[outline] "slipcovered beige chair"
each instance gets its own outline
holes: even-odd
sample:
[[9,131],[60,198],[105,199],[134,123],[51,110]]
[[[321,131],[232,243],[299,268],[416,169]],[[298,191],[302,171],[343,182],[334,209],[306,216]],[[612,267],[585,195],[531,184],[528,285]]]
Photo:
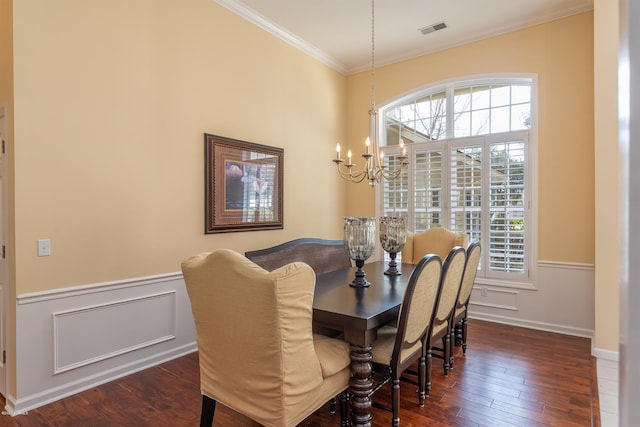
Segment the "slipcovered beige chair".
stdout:
[[350,374],[349,345],[342,341],[312,334],[312,307],[316,275],[309,266],[303,263],[292,263],[268,272],[240,254],[230,250],[222,249],[208,254],[201,254],[182,261],[182,269],[194,317],[199,355],[201,390],[203,397],[201,426],[211,427],[217,401],[267,427],[290,427],[295,426],[335,396],[341,394],[341,425],[346,425],[346,395]]
[[[481,253],[481,247],[479,242],[476,241],[471,243],[467,249],[467,258],[466,265],[456,306],[453,316],[452,325],[454,325],[454,335],[455,339],[452,343],[459,343],[462,347],[463,354],[466,354],[467,328],[467,319],[469,302],[477,272]],[[451,354],[453,360],[453,345]]]
[[418,367],[419,405],[424,407],[426,378],[425,345],[425,340],[431,333],[431,327],[440,291],[441,259],[436,255],[427,255],[421,259],[412,273],[405,291],[399,317],[398,327],[384,326],[378,330],[378,336],[372,347],[372,359],[374,370],[381,372],[386,375],[374,388],[373,394],[388,382],[392,380],[392,407],[389,408],[374,402],[375,406],[392,411],[392,426],[399,426],[400,390],[400,377],[414,362],[418,361]]
[[[460,247],[454,247],[450,252],[443,265],[441,279],[442,283],[442,287],[433,323],[431,336],[426,348],[427,377],[426,388],[427,395],[430,393],[432,356],[442,357],[443,361],[443,365],[444,375],[448,375],[450,364],[451,339],[452,329],[451,320],[458,296],[466,261],[466,253],[464,248]],[[442,348],[433,347],[439,338],[442,340]],[[443,354],[433,353],[433,350],[438,350]]]
[[433,253],[439,255],[444,262],[451,249],[457,246],[466,248],[468,243],[468,236],[464,233],[457,233],[438,226],[419,233],[408,232],[406,242],[401,254],[402,263],[417,264],[424,255]]

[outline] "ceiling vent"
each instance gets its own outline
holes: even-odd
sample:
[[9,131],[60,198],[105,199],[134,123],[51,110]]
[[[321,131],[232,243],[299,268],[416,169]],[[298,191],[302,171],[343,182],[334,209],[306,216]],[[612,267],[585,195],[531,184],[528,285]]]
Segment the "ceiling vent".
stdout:
[[447,26],[445,22],[441,22],[439,23],[433,24],[419,29],[420,32],[424,35],[437,31],[447,28]]

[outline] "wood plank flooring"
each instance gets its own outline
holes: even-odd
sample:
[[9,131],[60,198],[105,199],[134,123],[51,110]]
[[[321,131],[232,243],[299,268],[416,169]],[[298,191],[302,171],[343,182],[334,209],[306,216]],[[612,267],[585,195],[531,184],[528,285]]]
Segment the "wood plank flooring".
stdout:
[[[457,347],[454,368],[446,378],[442,373],[441,360],[434,358],[433,383],[431,395],[423,408],[418,407],[415,386],[402,382],[401,387],[401,425],[442,427],[519,426],[600,427],[595,360],[590,355],[590,340],[586,339],[470,319],[468,351],[465,357]],[[197,352],[72,396],[12,418],[6,415],[0,416],[0,426],[17,427],[64,426],[198,426],[201,405]],[[218,404],[214,422],[215,427],[255,427],[259,425]],[[304,422],[302,426],[339,426],[339,416],[330,414],[326,405]],[[391,413],[373,408],[373,427],[390,425]],[[391,391],[384,387],[374,399],[389,405]]]

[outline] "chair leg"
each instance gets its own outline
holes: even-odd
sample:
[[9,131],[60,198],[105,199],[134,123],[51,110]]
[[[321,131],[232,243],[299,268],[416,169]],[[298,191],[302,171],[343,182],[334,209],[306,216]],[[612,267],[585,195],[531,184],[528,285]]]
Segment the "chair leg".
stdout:
[[348,391],[346,390],[339,395],[340,411],[340,427],[348,427],[349,423],[349,418]]
[[454,352],[455,334],[455,330],[453,327],[450,334],[449,345],[449,369],[452,370],[454,366]]
[[427,351],[426,360],[426,364],[425,387],[425,394],[427,397],[430,395],[431,385],[431,379],[432,357],[432,351],[430,347],[429,347]]
[[399,417],[400,399],[400,381],[399,377],[397,378],[393,378],[392,387],[392,426],[397,427],[400,423]]
[[418,369],[419,367],[418,376],[418,383],[419,391],[418,389],[419,397],[419,406],[424,407],[425,400],[426,378],[426,360],[425,362],[426,357],[423,355],[419,360]]
[[205,395],[203,395],[201,416],[200,427],[211,427],[213,423],[214,416],[216,404],[215,400]]
[[462,347],[463,355],[467,354],[466,353],[467,343],[467,319],[466,315],[465,315],[462,320]]
[[450,335],[451,334],[447,333],[442,337],[443,351],[443,364],[444,376],[448,376],[449,365],[450,341]]
[[454,345],[457,346],[461,346],[462,344],[462,320],[459,321],[461,322],[456,323],[454,327],[455,335],[455,340]]
[[329,410],[331,414],[335,414],[336,410],[336,398],[332,398],[329,402]]

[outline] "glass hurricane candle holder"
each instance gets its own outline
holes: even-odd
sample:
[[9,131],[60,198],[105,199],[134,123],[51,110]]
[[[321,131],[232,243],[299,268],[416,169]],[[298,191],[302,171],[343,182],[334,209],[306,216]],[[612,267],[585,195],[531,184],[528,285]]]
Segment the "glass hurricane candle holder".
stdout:
[[398,252],[402,251],[406,241],[407,234],[406,217],[396,216],[394,217],[388,216],[380,218],[379,231],[380,240],[382,248],[389,253],[390,259],[387,270],[383,274],[390,275],[401,275],[402,273],[397,268],[397,264],[395,260]]
[[365,262],[372,254],[376,244],[376,217],[344,217],[344,244],[350,258],[354,260],[357,268],[354,279],[350,284],[350,286],[359,288],[364,287],[369,287],[371,283],[366,280],[363,268]]

